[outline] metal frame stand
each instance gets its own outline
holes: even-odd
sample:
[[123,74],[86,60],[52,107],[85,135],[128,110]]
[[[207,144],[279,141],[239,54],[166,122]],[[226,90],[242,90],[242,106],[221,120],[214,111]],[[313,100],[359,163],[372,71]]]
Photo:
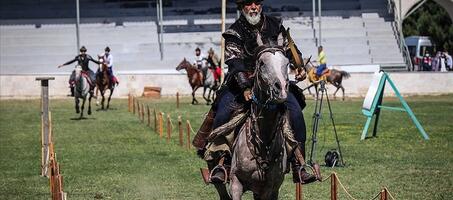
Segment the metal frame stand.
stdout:
[[319,121],[321,118],[322,108],[324,96],[326,98],[330,116],[331,122],[332,123],[336,141],[339,153],[340,164],[337,166],[344,166],[343,155],[341,151],[340,145],[337,133],[335,124],[331,107],[329,98],[328,96],[326,86],[325,88],[326,82],[324,81],[320,81],[319,83],[320,87],[319,91],[320,95],[318,94],[316,100],[315,106],[315,110],[313,115],[312,138],[312,145],[311,147],[309,163],[312,164],[314,163],[313,160],[315,158],[316,152],[317,137],[319,125]]

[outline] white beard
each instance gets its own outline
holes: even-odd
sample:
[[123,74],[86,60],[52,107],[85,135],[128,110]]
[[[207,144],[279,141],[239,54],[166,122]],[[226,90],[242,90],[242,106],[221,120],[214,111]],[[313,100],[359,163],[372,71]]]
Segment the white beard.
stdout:
[[250,15],[243,10],[242,9],[242,14],[244,15],[246,19],[250,24],[255,25],[259,23],[261,19],[261,11],[259,11],[257,15],[253,16]]

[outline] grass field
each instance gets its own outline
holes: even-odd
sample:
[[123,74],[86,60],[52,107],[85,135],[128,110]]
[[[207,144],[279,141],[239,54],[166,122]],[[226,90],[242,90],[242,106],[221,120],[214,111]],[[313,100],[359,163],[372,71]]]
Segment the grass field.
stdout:
[[[88,119],[79,121],[70,119],[76,117],[71,98],[64,100],[51,100],[55,148],[64,178],[64,190],[71,199],[217,199],[214,187],[204,185],[199,174],[199,168],[206,165],[194,153],[178,146],[176,130],[169,145],[135,116],[127,111],[127,99],[113,99],[111,110],[94,112]],[[337,172],[341,181],[352,195],[358,199],[370,199],[378,193],[382,186],[386,186],[396,199],[453,199],[453,95],[430,97],[411,97],[405,98],[431,138],[425,142],[418,131],[405,113],[384,110],[381,115],[378,138],[359,141],[365,118],[361,113],[362,99],[332,102],[332,106],[346,166],[333,169],[322,167],[322,171],[325,177],[333,171]],[[48,178],[40,177],[40,100],[2,100],[0,104],[0,199],[50,199]],[[199,127],[203,115],[210,107],[203,105],[191,106],[188,99],[183,99],[181,108],[177,110],[173,99],[164,99],[157,101],[143,99],[142,101],[151,107],[170,114],[175,125],[177,115],[190,120],[195,130]],[[324,154],[330,149],[335,147],[333,133],[327,113],[327,109],[323,109],[324,117],[321,121],[318,142],[317,160],[322,163]],[[304,199],[329,199],[330,184],[326,182],[303,186]],[[308,101],[308,105],[304,112],[307,124],[307,151],[310,146],[311,125],[314,102]],[[288,175],[280,193],[280,199],[294,199],[294,187]],[[384,99],[384,105],[400,105],[396,99]],[[340,188],[340,199],[348,199],[345,193]],[[244,199],[251,199],[251,194],[247,193]]]

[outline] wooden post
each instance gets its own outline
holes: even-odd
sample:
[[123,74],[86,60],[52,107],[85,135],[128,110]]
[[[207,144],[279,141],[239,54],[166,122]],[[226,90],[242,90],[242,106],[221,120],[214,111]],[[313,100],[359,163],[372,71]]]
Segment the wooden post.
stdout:
[[169,143],[171,138],[171,131],[172,131],[170,118],[170,114],[167,114],[167,143]]
[[302,200],[303,196],[302,198],[302,184],[300,183],[296,183],[296,200]]
[[138,98],[136,101],[137,107],[137,113],[139,117],[140,115],[140,106]]
[[380,195],[380,200],[388,200],[388,192],[387,188],[383,188],[385,189],[381,190]]
[[132,109],[134,116],[135,114],[135,101],[136,101],[134,97],[133,95],[131,100],[132,102],[131,101],[132,105]]
[[183,144],[183,129],[181,116],[178,116],[178,121],[179,137],[179,144],[182,148]]
[[143,124],[144,122],[144,117],[145,119],[144,115],[145,111],[144,109],[144,105],[142,102],[141,109],[141,120]]
[[337,177],[336,173],[332,173],[331,178],[331,200],[337,200]]
[[131,112],[131,94],[128,94],[128,112]]
[[147,104],[147,126],[150,127],[151,127],[150,112],[149,106]]
[[190,149],[190,139],[191,125],[189,120],[186,120],[187,134],[187,149]]
[[42,144],[41,167],[41,176],[43,176],[47,177],[48,173],[49,159],[49,145],[50,141],[49,134],[50,133],[49,124],[49,80],[53,80],[56,78],[52,77],[39,77],[34,80],[42,82],[41,83],[41,120],[42,140]]
[[180,105],[179,96],[179,92],[177,92],[176,95],[176,101],[177,107],[179,110],[179,103]]
[[163,114],[161,111],[159,114],[159,135],[161,139],[163,136]]
[[157,126],[157,114],[155,109],[153,109],[154,117],[154,130],[156,133],[157,134],[158,133]]

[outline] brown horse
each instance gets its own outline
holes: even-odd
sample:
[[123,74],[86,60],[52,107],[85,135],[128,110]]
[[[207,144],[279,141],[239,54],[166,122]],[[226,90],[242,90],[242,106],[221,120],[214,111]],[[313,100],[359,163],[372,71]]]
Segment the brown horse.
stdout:
[[[197,67],[193,65],[188,61],[187,61],[185,57],[176,68],[177,71],[184,69],[186,70],[190,86],[191,86],[192,90],[192,104],[198,104],[198,102],[195,97],[195,92],[196,92],[198,88],[203,87],[203,97],[206,101],[208,106],[214,99],[215,91],[217,91],[218,87],[214,79],[214,76],[210,69],[206,68],[207,72],[204,74],[206,74],[206,78],[204,78],[203,73],[201,70],[197,69]],[[206,90],[208,90],[209,88],[209,92],[206,98]]]
[[[342,82],[343,78],[346,79],[350,77],[349,73],[345,71],[333,69],[329,69],[325,70],[324,71],[321,77],[316,76],[316,70],[318,66],[315,66],[312,62],[308,62],[306,65],[307,75],[308,81],[312,84],[306,88],[309,92],[309,94],[312,94],[310,90],[310,88],[314,86],[315,88],[316,96],[317,98],[318,92],[318,88],[317,88],[320,81],[325,81],[329,83],[330,83],[337,88],[335,92],[334,93],[334,98],[336,98],[336,94],[340,88],[341,90],[342,88],[342,100],[346,99],[345,98],[344,91],[345,90],[343,86],[342,87]],[[304,59],[304,62],[307,62],[307,59]]]
[[[104,108],[104,104],[105,98],[104,96],[107,90],[110,90],[110,93],[108,99],[106,108],[109,109],[109,105],[115,86],[114,88],[114,84],[112,81],[111,77],[108,72],[108,67],[104,62],[103,58],[99,56],[98,57],[99,61],[101,64],[99,65],[99,69],[96,75],[96,84],[97,88],[96,93],[97,95],[97,91],[100,91],[101,93],[102,98],[101,103],[101,107],[102,111]],[[97,103],[98,105],[98,100]]]

